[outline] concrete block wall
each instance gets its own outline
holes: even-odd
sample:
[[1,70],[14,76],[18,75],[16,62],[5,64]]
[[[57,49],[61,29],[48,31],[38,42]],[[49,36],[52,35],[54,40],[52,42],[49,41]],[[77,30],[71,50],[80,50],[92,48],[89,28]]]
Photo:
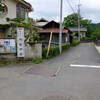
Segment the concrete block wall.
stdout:
[[[42,56],[42,44],[38,43],[36,44],[30,43],[32,44],[28,43],[27,43],[25,47],[25,58],[24,56],[25,60],[32,60],[34,58],[41,58]],[[5,53],[7,54],[2,54],[1,52],[0,57],[0,61],[17,61],[17,53],[13,54],[7,53],[9,54]]]
[[16,61],[17,59],[17,54],[0,54],[0,61]]
[[27,43],[25,47],[25,58],[26,60],[34,58],[41,58],[42,56],[42,44],[38,43],[37,44],[31,43]]

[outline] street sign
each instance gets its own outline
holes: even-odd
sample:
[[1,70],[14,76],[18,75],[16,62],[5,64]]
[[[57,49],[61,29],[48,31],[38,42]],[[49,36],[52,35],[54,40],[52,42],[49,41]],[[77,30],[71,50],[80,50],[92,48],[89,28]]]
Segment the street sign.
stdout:
[[24,43],[24,28],[18,28],[17,31],[17,57],[24,57],[25,56]]

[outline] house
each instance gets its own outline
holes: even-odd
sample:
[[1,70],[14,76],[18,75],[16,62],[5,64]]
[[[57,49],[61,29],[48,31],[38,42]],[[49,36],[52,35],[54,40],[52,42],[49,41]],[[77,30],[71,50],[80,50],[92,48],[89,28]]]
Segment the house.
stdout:
[[[81,39],[86,37],[87,28],[85,27],[80,27],[80,37]],[[77,33],[78,33],[78,27],[68,27],[74,34]]]
[[[7,9],[7,15],[2,18],[0,18],[0,27],[2,25],[6,25],[10,23],[6,21],[6,18],[9,17],[10,19],[17,18],[22,18],[27,19],[29,15],[30,14],[28,13],[33,11],[33,9],[30,3],[29,3],[24,0],[1,0],[1,3],[5,5]],[[6,28],[8,27],[0,29],[0,38],[3,38],[7,36],[7,34],[10,34],[10,28]]]
[[[41,31],[39,32],[40,36],[40,38],[41,36],[43,41],[44,39],[44,45],[47,46],[48,46],[49,41],[51,32],[53,33],[52,37],[51,46],[55,46],[59,44],[59,30],[60,24],[54,21],[52,21],[43,26]],[[68,43],[69,41],[68,37],[70,36],[68,35],[72,33],[69,29],[64,27],[62,30],[62,43]]]
[[36,21],[36,26],[40,28],[41,28],[49,22],[50,21],[45,20],[47,19],[42,18],[41,19]]

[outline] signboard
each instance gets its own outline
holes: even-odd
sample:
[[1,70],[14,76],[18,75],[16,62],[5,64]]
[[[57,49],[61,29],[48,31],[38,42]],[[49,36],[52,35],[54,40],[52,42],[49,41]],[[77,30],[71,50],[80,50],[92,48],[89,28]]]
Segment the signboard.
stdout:
[[0,45],[4,45],[4,39],[0,39]]
[[10,45],[10,40],[9,39],[5,39],[4,42],[5,47],[9,47]]
[[10,39],[10,46],[15,46],[15,40],[14,39]]
[[24,57],[25,53],[24,46],[24,28],[18,28],[17,31],[17,56],[20,57]]
[[16,50],[15,39],[0,39],[0,53],[16,53]]

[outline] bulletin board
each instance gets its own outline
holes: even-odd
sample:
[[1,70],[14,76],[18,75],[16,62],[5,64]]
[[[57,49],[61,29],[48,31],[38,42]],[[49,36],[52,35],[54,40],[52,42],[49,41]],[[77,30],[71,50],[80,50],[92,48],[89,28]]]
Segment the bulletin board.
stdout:
[[0,37],[0,53],[16,53],[16,44],[15,39],[1,39]]

